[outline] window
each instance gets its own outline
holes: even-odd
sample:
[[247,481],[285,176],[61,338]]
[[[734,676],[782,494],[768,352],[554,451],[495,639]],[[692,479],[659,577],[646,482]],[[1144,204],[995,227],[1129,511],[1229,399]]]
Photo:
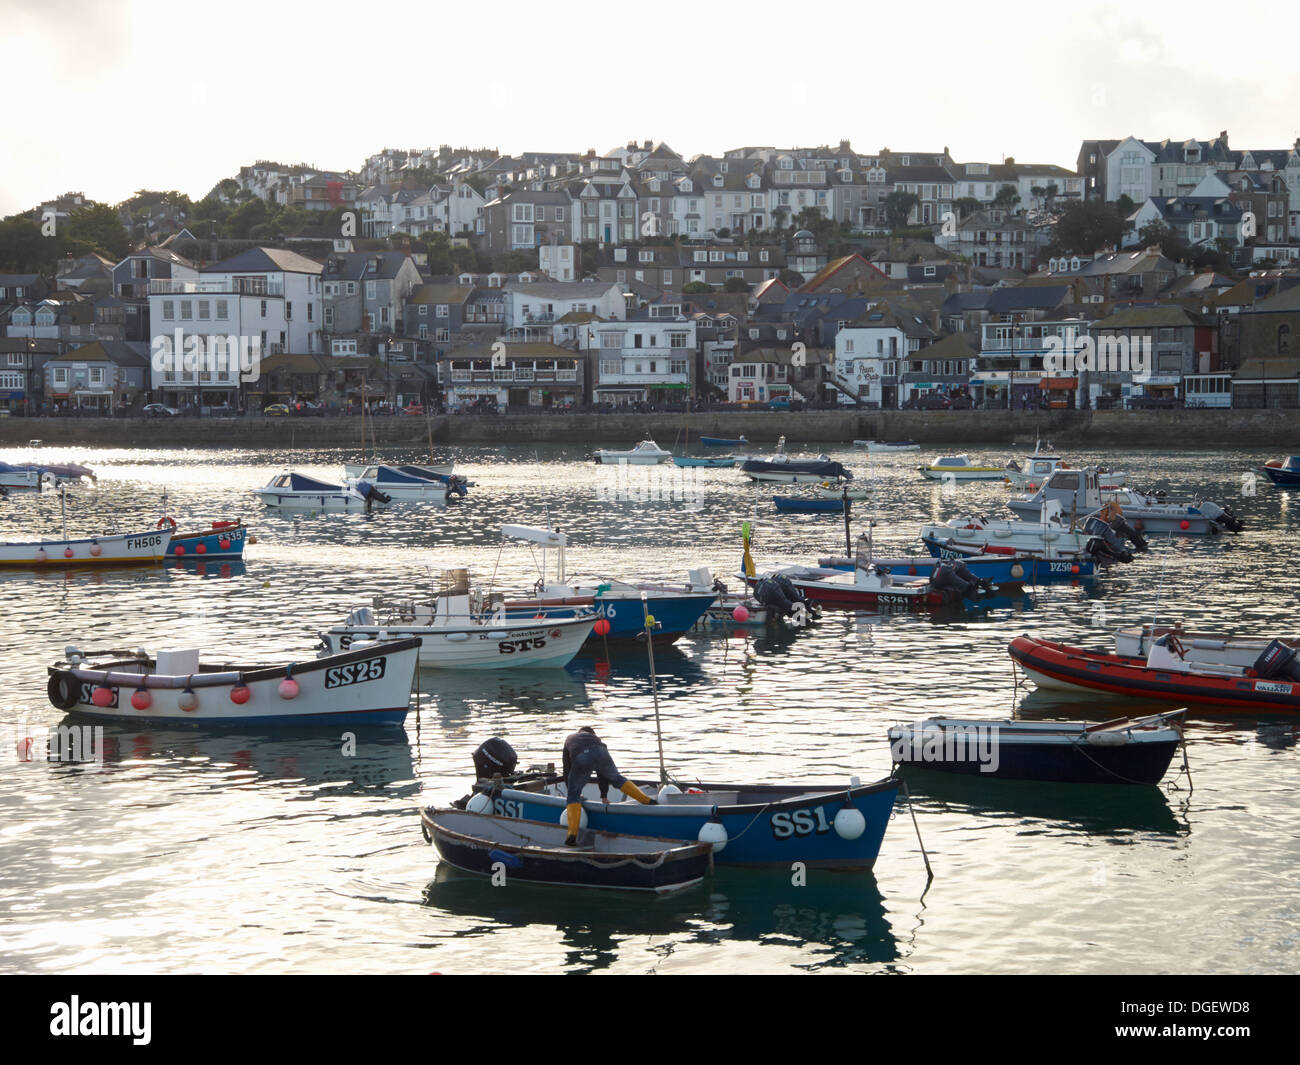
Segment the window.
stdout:
[[428,305],[424,304],[420,304],[418,308],[418,315],[421,317],[428,317]]
[[1277,334],[1277,350],[1278,354],[1285,354],[1289,353],[1289,346],[1291,329],[1289,325],[1283,324],[1278,327]]
[[103,367],[91,367],[89,370],[89,383],[92,385],[98,385],[102,386],[104,382],[104,371]]
[[445,318],[449,317],[449,305],[436,305],[436,317]]
[[216,301],[216,319],[222,320],[228,319],[229,315],[228,305],[228,301],[224,299],[220,299]]
[[365,298],[368,300],[374,300],[376,297],[376,282],[367,280]]
[[162,318],[165,320],[174,320],[175,312],[174,301],[168,300],[162,301]]
[[192,320],[192,301],[186,300],[181,300],[181,316],[182,320]]
[[[267,317],[268,309],[268,305],[266,300],[260,300],[260,315],[263,319]],[[184,317],[188,317],[187,313]]]
[[565,209],[562,207],[555,207],[555,219],[557,222],[561,222],[565,221]]
[[68,382],[68,368],[64,367],[55,367],[53,370],[53,381],[56,386],[66,386]]
[[206,300],[198,300],[198,314],[200,320],[208,320],[210,317],[210,301]]

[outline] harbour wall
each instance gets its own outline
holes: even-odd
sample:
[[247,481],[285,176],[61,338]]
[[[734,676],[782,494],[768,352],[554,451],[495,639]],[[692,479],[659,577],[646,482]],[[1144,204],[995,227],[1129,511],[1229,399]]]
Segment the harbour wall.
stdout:
[[[754,411],[682,414],[605,414],[396,416],[367,419],[365,429],[378,446],[421,447],[432,441],[444,445],[583,443],[597,447],[628,447],[649,436],[665,448],[679,447],[687,429],[693,443],[701,435],[734,438],[744,435],[753,444],[771,444],[784,435],[793,449],[804,442],[847,443],[860,438],[915,440],[927,447],[977,448],[981,445],[1025,443],[1040,437],[1059,446],[1181,448],[1268,447],[1280,454],[1300,451],[1300,409],[1240,410],[1190,409],[1157,411],[818,411],[784,412]],[[256,415],[239,418],[116,419],[112,418],[0,418],[0,447],[21,447],[36,439],[49,446],[304,448],[360,448],[362,428],[360,417],[272,418]]]

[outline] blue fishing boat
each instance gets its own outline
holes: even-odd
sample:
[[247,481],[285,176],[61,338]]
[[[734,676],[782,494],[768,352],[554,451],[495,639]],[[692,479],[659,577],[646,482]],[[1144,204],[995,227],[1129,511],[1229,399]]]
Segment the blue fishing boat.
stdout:
[[[789,867],[794,861],[821,868],[870,869],[876,860],[901,782],[896,776],[865,784],[831,785],[667,784],[639,780],[635,783],[658,804],[645,806],[634,801],[601,802],[596,784],[586,786],[582,807],[589,830],[644,835],[688,841],[713,841],[715,864]],[[565,799],[563,784],[550,784],[542,791],[511,787],[508,778],[478,780],[467,802],[487,807],[499,817],[558,823],[564,815]]]
[[673,461],[677,467],[686,468],[732,468],[736,461],[734,456],[722,456],[715,458],[692,457],[686,456],[674,456]]
[[219,559],[238,559],[242,557],[247,538],[247,530],[240,519],[229,521],[213,521],[208,529],[183,533],[175,532],[176,522],[170,518],[164,518],[159,523],[159,529],[168,524],[173,531],[166,553],[168,557]]
[[1285,461],[1276,459],[1270,460],[1263,465],[1261,469],[1275,485],[1286,487],[1300,486],[1300,456],[1292,456],[1286,457]]
[[[1044,583],[1055,580],[1067,580],[1094,576],[1096,563],[1093,557],[1086,552],[1045,556],[1038,554],[1009,551],[1004,553],[992,547],[988,553],[1003,554],[1009,563],[1009,579],[1035,583]],[[961,559],[969,566],[972,560],[985,554],[980,545],[959,543],[922,535],[922,542],[935,559]]]
[[773,501],[778,511],[784,513],[843,513],[844,502],[842,498],[773,497]]
[[[643,637],[647,613],[656,621],[652,637],[656,643],[670,643],[692,630],[718,598],[716,591],[703,592],[652,583],[632,583],[612,580],[593,585],[577,586],[566,583],[566,558],[567,536],[555,530],[509,525],[501,527],[503,535],[542,546],[541,574],[531,598],[506,600],[506,617],[516,619],[546,616],[560,618],[573,617],[579,611],[595,609],[599,616],[588,642],[635,639]],[[557,557],[554,582],[547,579],[547,553],[555,549]]]
[[698,439],[703,446],[714,447],[733,447],[748,446],[748,441],[743,435],[738,438],[719,438],[702,436]]
[[546,823],[499,817],[460,810],[428,808],[421,811],[421,828],[426,840],[435,846],[442,861],[466,871],[491,876],[504,873],[505,883],[519,881],[560,886],[627,890],[666,894],[698,885],[712,869],[711,844],[586,830],[579,833],[576,847],[564,846],[567,829],[551,820]]
[[[959,559],[978,580],[989,581],[997,585],[1023,583],[1031,580],[1029,568],[1015,556],[991,555],[963,556]],[[932,579],[937,567],[956,557],[909,556],[890,558],[877,558],[873,556],[869,559],[872,566],[884,568],[892,576]],[[818,559],[818,566],[843,571],[852,571],[855,567],[855,560],[843,556]]]

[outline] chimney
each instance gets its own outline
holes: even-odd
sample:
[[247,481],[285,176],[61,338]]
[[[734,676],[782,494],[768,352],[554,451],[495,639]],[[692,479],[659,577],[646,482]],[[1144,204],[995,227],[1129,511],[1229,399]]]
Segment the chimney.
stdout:
[[1229,145],[1228,131],[1222,130],[1219,134],[1219,139],[1226,149]]
[[643,150],[648,152],[652,150],[652,140],[645,140],[643,143]]

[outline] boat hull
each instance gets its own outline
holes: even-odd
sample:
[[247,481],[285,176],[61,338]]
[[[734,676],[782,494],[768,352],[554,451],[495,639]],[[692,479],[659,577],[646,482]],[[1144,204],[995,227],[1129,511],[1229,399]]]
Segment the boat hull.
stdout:
[[[974,726],[988,730],[978,742],[985,747],[976,753],[973,743],[955,742],[925,725],[890,728],[888,735],[896,764],[907,770],[922,770],[1001,780],[1032,780],[1063,783],[1157,785],[1163,778],[1182,740],[1175,729],[1165,728],[1148,738],[1137,736],[1115,746],[1093,741],[1083,725],[1067,731],[1052,731],[1052,726],[1043,726],[1036,737],[1032,726],[1024,735],[1017,731],[1018,723],[970,722]],[[980,736],[967,732],[966,739]]]
[[[1170,533],[1189,536],[1205,536],[1217,534],[1220,530],[1218,526],[1194,508],[1176,509],[1172,513],[1165,509],[1156,510],[1124,504],[1123,515],[1133,525],[1148,534],[1163,534]],[[1027,522],[1041,522],[1042,503],[1028,500],[1010,500],[1008,506],[1019,520]]]
[[67,540],[54,539],[24,543],[0,543],[0,566],[23,568],[57,568],[146,564],[161,562],[164,558],[172,535],[168,528],[126,534]]
[[574,658],[591,631],[595,617],[581,619],[491,623],[455,629],[394,625],[338,626],[322,634],[322,639],[330,653],[342,653],[358,641],[376,640],[381,632],[391,639],[413,639],[419,642],[418,668],[437,670],[498,670],[520,668],[563,668]]
[[[653,639],[656,644],[672,643],[691,630],[718,598],[717,593],[689,594],[648,592],[644,610],[639,594],[623,596],[599,593],[594,589],[578,589],[580,600],[590,594],[598,615],[609,622],[610,630],[604,637],[593,633],[588,637],[588,642],[618,641],[640,639],[645,629],[644,617],[647,611],[658,623]],[[573,617],[579,609],[589,609],[580,605],[572,607],[564,606],[542,607],[551,618]]]
[[506,885],[516,881],[557,886],[620,890],[665,894],[687,889],[701,883],[712,867],[712,847],[706,844],[584,831],[579,834],[578,848],[565,848],[564,840],[567,830],[556,823],[503,818],[460,811],[421,810],[422,830],[438,851],[440,859],[464,871],[491,877],[502,876]]
[[241,559],[247,539],[247,528],[237,522],[225,528],[217,528],[189,533],[173,533],[166,551],[168,557],[219,559]]
[[[926,588],[910,589],[900,586],[877,589],[859,586],[851,582],[836,582],[829,580],[803,579],[784,574],[795,587],[803,593],[807,601],[822,606],[845,609],[877,609],[904,610],[933,608],[945,605],[944,597],[938,592]],[[759,576],[744,578],[751,591],[765,578]]]
[[921,474],[928,479],[944,481],[955,480],[1004,480],[1006,471],[1000,468],[988,467],[931,467],[920,467]]
[[[106,720],[198,726],[258,723],[272,725],[401,724],[408,710],[418,651],[416,642],[405,639],[352,652],[280,666],[220,667],[185,676],[164,676],[148,672],[150,663],[93,663],[101,668],[62,665],[49,668],[51,703],[69,713]],[[134,692],[143,685],[152,699],[146,709],[136,709],[131,702]],[[281,697],[280,686],[290,673],[300,689],[294,698]],[[230,695],[241,678],[249,690],[249,699],[237,704]],[[187,684],[197,698],[197,706],[187,711],[180,705]],[[95,689],[105,687],[111,692],[111,700],[103,706],[94,703]],[[70,690],[76,698],[55,700],[54,695]]]
[[1260,468],[1263,473],[1267,475],[1273,484],[1282,487],[1293,487],[1300,486],[1300,469],[1290,469],[1279,467],[1271,467],[1266,465]]
[[[883,567],[894,577],[931,580],[937,567],[945,561],[956,559],[962,561],[977,579],[988,580],[1000,585],[1028,583],[1032,580],[1031,560],[1022,560],[1017,557],[975,555],[971,556],[954,554],[931,557],[871,558],[873,567]],[[855,564],[853,560],[842,558],[828,558],[818,564],[843,571],[853,571]]]
[[844,503],[843,498],[815,498],[809,499],[799,498],[773,497],[773,502],[778,512],[787,513],[843,513]]
[[[696,841],[704,824],[716,819],[726,829],[728,842],[712,856],[718,865],[779,866],[789,869],[792,861],[823,868],[870,869],[876,860],[901,782],[895,777],[870,784],[837,788],[700,784],[703,795],[682,795],[660,805],[646,806],[630,801],[606,804],[590,799],[582,803],[592,830]],[[494,814],[555,823],[564,811],[565,797],[506,788],[492,796]],[[865,823],[864,831],[855,840],[842,837],[834,827],[836,814],[847,805],[859,812]],[[743,802],[711,802],[734,795]],[[644,790],[653,784],[638,782]]]
[[[1076,557],[1046,557],[1007,549],[1008,579],[1037,583],[1095,576],[1095,561],[1086,554]],[[962,559],[977,575],[981,575],[972,563],[990,553],[1003,553],[997,545],[964,543],[923,536],[922,541],[932,556],[937,559]],[[1017,565],[1021,572],[1017,574]]]
[[1215,676],[1149,668],[1145,660],[1045,641],[1023,635],[1011,641],[1007,652],[1038,687],[1108,696],[1162,701],[1184,705],[1192,703],[1241,712],[1259,711],[1293,713],[1300,712],[1300,685],[1283,678],[1271,679],[1241,676]]

